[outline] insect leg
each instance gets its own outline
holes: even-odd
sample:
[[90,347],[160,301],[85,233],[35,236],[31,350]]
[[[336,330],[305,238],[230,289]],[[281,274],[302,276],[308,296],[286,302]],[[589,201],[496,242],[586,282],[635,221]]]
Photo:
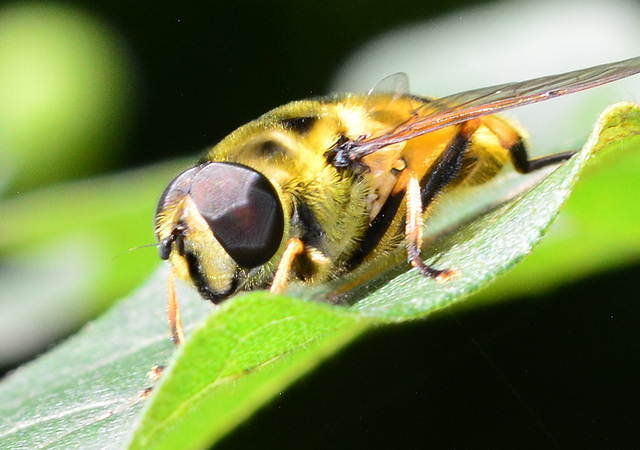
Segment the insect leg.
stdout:
[[411,174],[407,184],[406,197],[407,208],[406,219],[407,253],[410,264],[418,269],[426,276],[434,278],[439,284],[459,275],[459,271],[455,269],[449,269],[441,270],[430,267],[425,264],[421,257],[422,241],[423,214],[443,188],[457,177],[460,171],[465,153],[468,148],[471,137],[478,128],[480,121],[470,121],[462,124],[460,129],[446,149],[439,157],[424,177],[422,188],[415,174]]
[[562,162],[572,157],[577,151],[571,151],[553,154],[533,159],[528,159],[526,148],[524,141],[520,139],[512,146],[508,148],[515,168],[520,173],[526,174],[544,167]]
[[515,168],[519,172],[525,174],[547,166],[559,163],[568,159],[577,152],[571,151],[559,153],[533,159],[529,159],[524,140],[514,128],[496,116],[489,116],[484,118],[484,123],[496,136],[504,148],[508,150]]
[[459,272],[455,269],[436,269],[425,264],[421,256],[423,220],[423,212],[420,187],[418,179],[415,175],[410,177],[407,187],[406,194],[407,210],[406,215],[405,232],[407,237],[407,255],[409,263],[420,271],[424,275],[433,278],[439,283],[443,283],[454,277],[458,276]]
[[172,268],[167,280],[168,306],[168,314],[173,344],[178,345],[182,344],[185,340],[182,324],[181,316],[176,294],[175,282],[176,274],[174,269]]
[[299,238],[291,238],[288,242],[280,261],[275,275],[271,285],[270,291],[274,293],[282,292],[286,286],[293,262],[297,256],[301,254],[304,250],[304,244]]

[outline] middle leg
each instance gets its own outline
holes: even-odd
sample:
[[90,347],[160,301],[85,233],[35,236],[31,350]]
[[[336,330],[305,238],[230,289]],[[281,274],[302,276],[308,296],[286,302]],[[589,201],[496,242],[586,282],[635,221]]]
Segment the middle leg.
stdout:
[[407,255],[409,263],[424,275],[434,278],[438,283],[443,283],[459,275],[459,271],[455,269],[436,269],[425,264],[421,256],[423,219],[424,213],[441,191],[459,175],[465,154],[469,146],[472,137],[479,125],[479,121],[471,121],[462,124],[452,141],[442,153],[424,176],[420,182],[414,173],[410,173],[405,196],[407,208],[406,217]]

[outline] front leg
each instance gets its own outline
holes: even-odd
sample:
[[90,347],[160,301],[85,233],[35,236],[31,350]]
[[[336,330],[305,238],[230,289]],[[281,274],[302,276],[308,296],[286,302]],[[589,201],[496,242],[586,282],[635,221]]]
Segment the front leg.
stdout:
[[299,238],[290,238],[279,262],[277,270],[271,285],[270,290],[273,293],[279,293],[284,290],[288,282],[294,260],[305,251],[304,243]]

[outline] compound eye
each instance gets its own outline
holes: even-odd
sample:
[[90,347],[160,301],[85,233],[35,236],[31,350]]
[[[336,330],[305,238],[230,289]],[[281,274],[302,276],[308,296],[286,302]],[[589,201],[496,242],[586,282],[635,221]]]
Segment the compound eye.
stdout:
[[252,268],[262,265],[271,259],[278,249],[282,240],[284,228],[284,213],[275,188],[263,174],[243,165],[231,163],[213,162],[201,168],[195,176],[191,188],[190,195],[199,212],[208,224],[215,237],[229,255],[240,267]]

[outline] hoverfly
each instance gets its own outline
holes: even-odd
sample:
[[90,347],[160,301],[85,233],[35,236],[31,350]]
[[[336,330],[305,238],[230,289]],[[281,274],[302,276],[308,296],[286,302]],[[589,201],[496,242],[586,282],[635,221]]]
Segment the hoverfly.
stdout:
[[423,220],[435,199],[445,191],[461,185],[479,184],[491,178],[510,160],[517,171],[524,174],[569,159],[574,152],[558,153],[534,159],[528,158],[525,140],[514,125],[494,113],[603,85],[640,72],[640,57],[553,76],[474,90],[438,99],[395,93],[348,94],[295,102],[279,107],[236,130],[209,151],[205,159],[176,177],[163,192],[156,210],[156,229],[160,257],[173,265],[168,280],[169,316],[173,341],[180,344],[184,339],[175,290],[175,277],[191,283],[203,297],[217,304],[238,291],[270,287],[273,292],[282,291],[291,279],[310,285],[335,278],[387,252],[405,246],[409,263],[423,274],[442,284],[459,273],[453,268],[438,269],[425,264],[421,257]]

